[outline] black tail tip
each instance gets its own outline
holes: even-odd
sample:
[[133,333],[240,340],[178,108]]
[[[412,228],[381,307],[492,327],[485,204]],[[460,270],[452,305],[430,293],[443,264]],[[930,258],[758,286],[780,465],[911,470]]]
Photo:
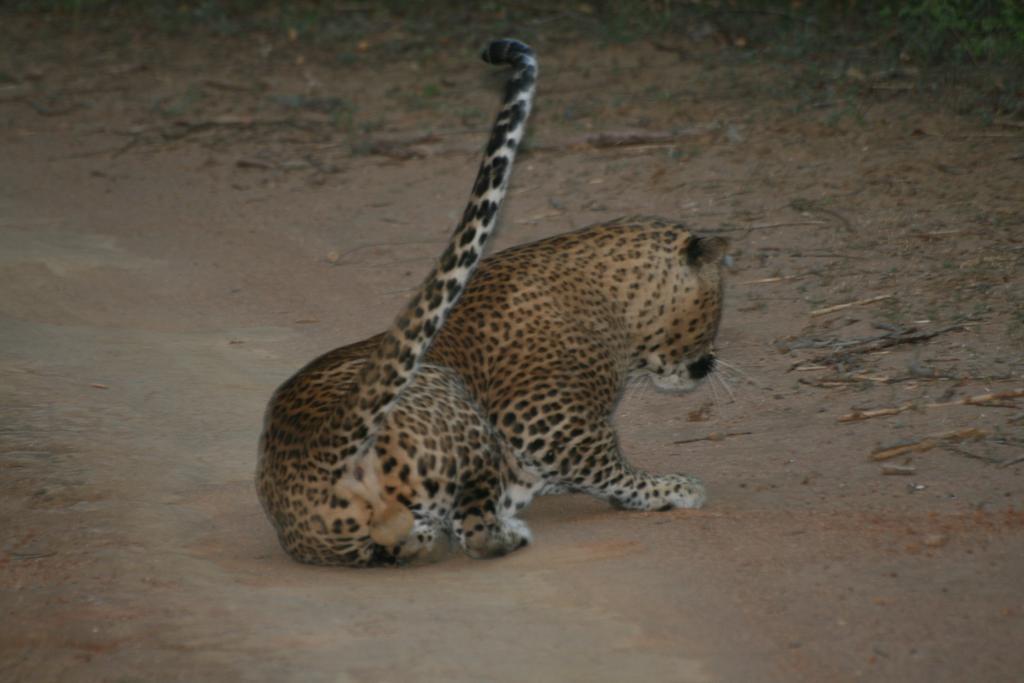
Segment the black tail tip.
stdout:
[[532,58],[534,55],[532,48],[520,41],[513,39],[502,39],[491,42],[483,51],[481,56],[484,61],[491,64],[515,64],[520,62],[525,58]]

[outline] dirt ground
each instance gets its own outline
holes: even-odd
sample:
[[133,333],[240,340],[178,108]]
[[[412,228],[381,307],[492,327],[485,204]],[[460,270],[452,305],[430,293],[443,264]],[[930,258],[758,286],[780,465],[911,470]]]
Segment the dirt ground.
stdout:
[[387,570],[326,569],[296,565],[282,553],[254,495],[253,474],[263,407],[274,387],[315,354],[382,330],[426,270],[461,214],[501,81],[465,45],[424,55],[377,57],[372,39],[339,55],[283,39],[112,41],[80,33],[58,41],[32,41],[27,33],[0,54],[0,432],[0,679],[7,681],[847,681],[1020,681],[1024,671],[1024,130],[958,114],[908,76],[853,66],[820,73],[798,63],[764,63],[727,51],[564,43],[541,46],[541,81],[528,147],[515,171],[496,249],[626,214],[659,214],[731,239],[734,260],[718,351],[729,367],[697,393],[680,398],[637,387],[624,397],[616,417],[626,453],[646,469],[695,473],[708,485],[709,505],[700,511],[630,514],[578,495],[543,498],[525,512],[536,544],[503,560],[473,561],[459,555],[429,566]]

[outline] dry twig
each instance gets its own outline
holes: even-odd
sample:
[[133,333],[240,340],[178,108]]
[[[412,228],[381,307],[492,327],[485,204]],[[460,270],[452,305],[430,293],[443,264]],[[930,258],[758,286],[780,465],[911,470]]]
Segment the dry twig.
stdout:
[[829,222],[825,221],[788,221],[786,222],[779,222],[768,224],[762,224],[752,225],[744,229],[749,230],[760,230],[784,227],[815,226],[829,225]]
[[946,332],[964,329],[966,322],[962,321],[944,327],[925,331],[920,331],[915,328],[896,328],[882,335],[844,340],[838,339],[814,339],[804,338],[775,342],[776,347],[784,352],[804,348],[831,348],[830,354],[811,358],[808,363],[831,365],[849,354],[874,352],[892,346],[915,343],[927,340]]
[[880,301],[896,298],[894,294],[886,294],[864,299],[835,305],[811,311],[809,315],[813,317],[824,315],[852,307],[866,305]]
[[918,440],[887,447],[878,448],[870,454],[869,458],[874,461],[886,460],[911,453],[928,451],[945,441],[957,442],[969,439],[978,439],[986,437],[985,431],[974,428],[966,428],[927,436]]
[[913,466],[905,465],[884,464],[881,471],[883,475],[889,475],[906,476],[914,474],[917,470]]
[[712,432],[703,437],[675,441],[671,442],[674,445],[678,445],[706,441],[710,441],[715,442],[724,440],[725,438],[753,434],[749,431],[744,431],[740,432],[730,432],[728,433]]
[[198,133],[216,129],[253,129],[269,127],[287,127],[307,130],[324,125],[325,121],[316,119],[312,117],[307,118],[255,119],[250,117],[230,115],[224,115],[212,119],[195,121],[181,120],[175,122],[169,127],[161,129],[158,133],[166,140],[177,140]]
[[838,422],[850,422],[861,421],[878,417],[896,415],[914,408],[916,404],[908,403],[897,407],[883,408],[860,411],[854,411],[838,418]]
[[[907,382],[928,382],[942,380],[955,380],[961,378],[945,375],[923,376],[910,375],[894,377],[878,375],[870,375],[863,373],[858,373],[847,376],[830,377],[813,380],[802,379],[797,380],[801,384],[818,388],[829,388],[848,387],[854,384],[861,384],[868,382],[879,384],[893,384]],[[792,368],[796,371],[810,371],[828,369],[827,367],[817,366]]]
[[671,132],[624,131],[623,132],[608,131],[586,136],[583,140],[591,146],[597,148],[658,145],[675,144],[679,137]]
[[[966,405],[983,405],[1001,407],[1016,407],[1015,404],[1004,402],[1024,396],[1024,390],[1011,390],[1003,392],[993,392],[965,397],[955,401],[921,404],[920,407],[927,408],[936,408]],[[854,411],[838,418],[839,422],[850,422],[861,421],[878,417],[894,415],[913,409],[919,405],[912,403],[908,403],[900,406],[859,411]]]
[[943,445],[945,449],[968,458],[979,460],[991,464],[1000,464],[1004,461],[1000,458],[998,458],[976,454],[949,443]]
[[1016,407],[1015,404],[1004,402],[1020,397],[1024,397],[1024,389],[1020,389],[1001,392],[991,392],[962,398],[957,401],[938,403],[925,404],[928,408],[962,405],[985,405],[1001,407]]
[[768,284],[795,280],[804,278],[807,275],[795,275],[791,276],[783,276],[764,278],[740,282],[736,284],[745,285]]
[[428,155],[424,151],[417,146],[436,143],[442,141],[439,137],[431,132],[414,138],[389,140],[379,139],[371,142],[368,151],[371,154],[382,156],[401,161],[424,158]]
[[248,92],[257,93],[265,91],[270,87],[265,81],[256,81],[252,83],[246,83],[234,82],[210,78],[203,81],[203,85],[214,89],[232,92]]
[[599,149],[610,149],[630,147],[660,147],[677,145],[689,138],[716,132],[720,129],[716,124],[669,131],[649,131],[641,130],[605,131],[561,140],[557,143],[547,144],[538,142],[530,146],[531,152],[557,152],[588,147]]
[[802,213],[819,213],[833,218],[841,224],[846,231],[852,231],[853,228],[850,221],[846,217],[834,210],[821,206],[817,201],[800,198],[796,198],[790,202],[789,207]]

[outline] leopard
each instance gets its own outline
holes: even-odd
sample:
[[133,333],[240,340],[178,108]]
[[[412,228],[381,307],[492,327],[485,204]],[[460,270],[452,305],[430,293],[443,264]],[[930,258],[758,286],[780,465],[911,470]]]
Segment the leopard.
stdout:
[[464,214],[438,262],[386,333],[327,352],[304,367],[275,392],[267,408],[257,471],[258,494],[286,553],[302,563],[359,566],[402,564],[436,556],[447,537],[473,558],[503,556],[531,544],[532,532],[518,516],[538,494],[588,493],[629,511],[702,507],[707,497],[701,480],[689,474],[653,474],[631,464],[622,454],[611,419],[626,384],[646,380],[659,390],[677,394],[694,390],[716,367],[714,344],[722,312],[723,269],[728,243],[723,238],[697,236],[679,222],[643,215],[619,218],[481,257],[496,218],[534,96],[538,63],[530,47],[507,38],[486,47],[486,62],[514,67]]

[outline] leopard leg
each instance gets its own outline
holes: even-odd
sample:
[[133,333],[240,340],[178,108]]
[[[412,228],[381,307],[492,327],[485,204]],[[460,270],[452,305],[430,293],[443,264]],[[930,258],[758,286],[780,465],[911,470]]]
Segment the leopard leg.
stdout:
[[498,512],[505,507],[499,503],[500,483],[496,478],[476,481],[464,488],[457,502],[453,516],[453,531],[456,539],[468,555],[477,559],[503,556],[527,545],[532,541],[532,534],[525,523],[514,516],[514,512]]
[[589,493],[606,500],[617,507],[634,510],[666,510],[676,508],[700,508],[707,498],[703,486],[698,478],[682,474],[655,475],[635,467],[626,462],[619,448],[614,430],[604,419],[598,423],[589,425],[581,436],[563,443],[553,440],[538,459],[548,488],[564,487],[574,491]]
[[401,564],[432,562],[442,559],[449,549],[446,534],[439,520],[432,516],[422,514],[417,511],[413,513],[415,520],[411,531],[406,539],[391,550]]

